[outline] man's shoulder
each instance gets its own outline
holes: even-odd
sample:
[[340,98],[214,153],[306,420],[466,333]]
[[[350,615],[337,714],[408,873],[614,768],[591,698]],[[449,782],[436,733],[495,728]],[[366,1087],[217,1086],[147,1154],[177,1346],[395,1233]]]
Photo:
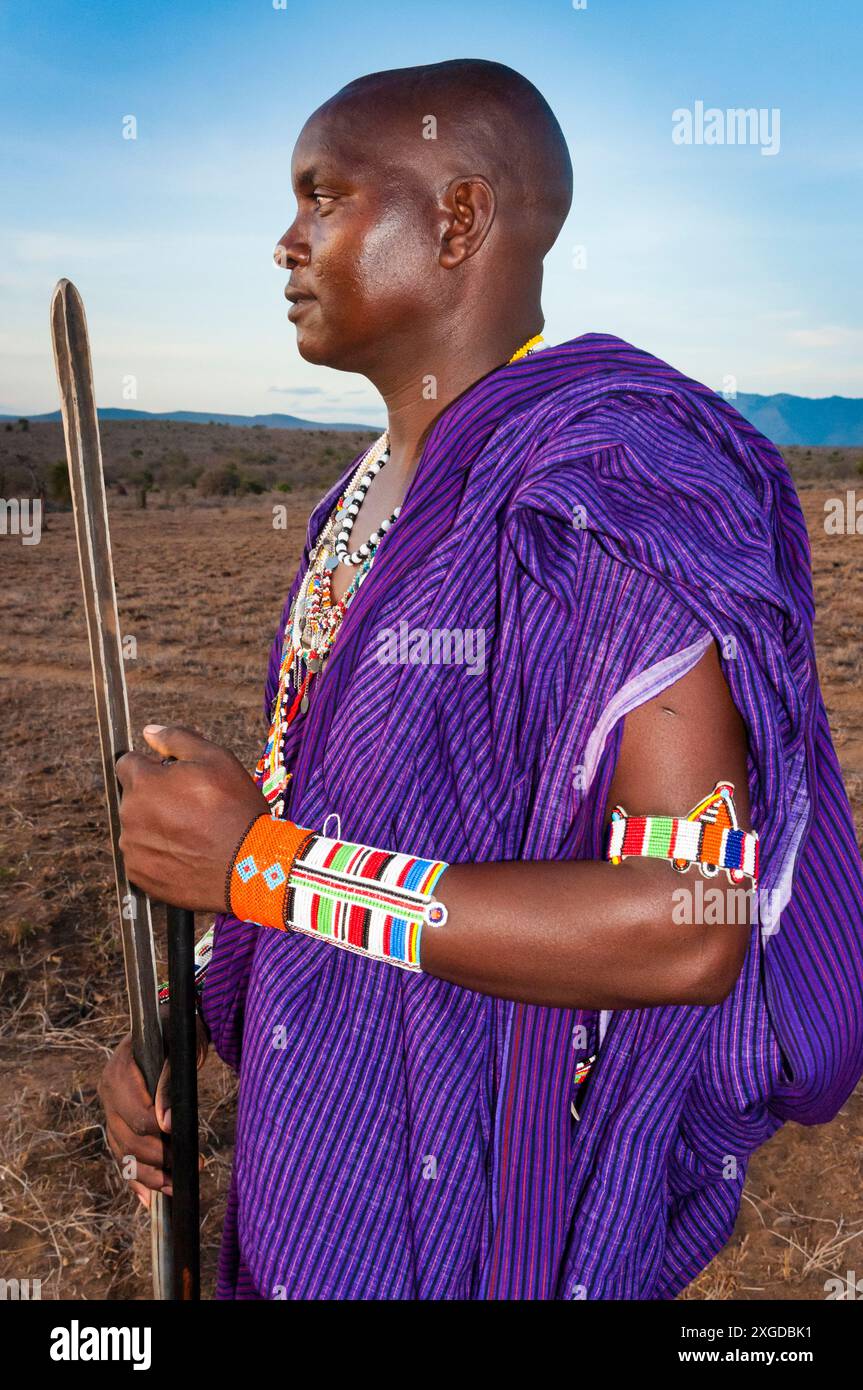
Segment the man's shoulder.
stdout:
[[[600,402],[608,403],[623,415],[632,413],[647,401],[673,397],[683,402],[713,403],[723,414],[728,414],[728,401],[709,387],[658,356],[613,334],[589,332],[542,350],[534,359],[532,369],[548,386],[536,404],[540,409],[566,411]],[[732,408],[730,414],[742,419]]]
[[649,443],[651,436],[660,437],[666,446],[675,440],[696,445],[700,456],[747,457],[758,468],[785,468],[777,448],[735,408],[733,400],[689,376],[661,358],[612,334],[590,332],[544,349],[530,362],[537,386],[543,386],[511,422],[523,433],[532,427],[537,444],[552,450],[570,435],[599,450],[624,442]]

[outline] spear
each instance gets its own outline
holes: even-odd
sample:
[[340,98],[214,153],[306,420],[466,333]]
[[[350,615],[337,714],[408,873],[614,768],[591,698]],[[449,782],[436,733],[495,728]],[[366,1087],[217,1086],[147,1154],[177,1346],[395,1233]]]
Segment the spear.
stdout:
[[[75,285],[63,278],[55,287],[51,307],[52,340],[59,387],[87,625],[131,1025],[133,1054],[153,1097],[164,1060],[150,902],[147,896],[129,882],[120,849],[120,790],[115,771],[116,760],[133,746],[119,625],[90,349],[83,303]],[[168,908],[173,1170],[174,1203],[162,1193],[153,1192],[150,1205],[153,1288],[156,1299],[198,1298],[198,1228],[197,1095],[194,1001],[194,916],[189,911]]]

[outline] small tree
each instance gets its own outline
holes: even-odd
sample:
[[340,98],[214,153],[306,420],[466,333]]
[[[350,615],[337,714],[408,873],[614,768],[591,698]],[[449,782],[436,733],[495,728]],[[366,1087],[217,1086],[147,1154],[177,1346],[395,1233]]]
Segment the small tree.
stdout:
[[147,505],[147,496],[154,485],[154,477],[150,469],[139,470],[134,476],[132,480],[138,489],[139,505],[141,509],[146,509]]

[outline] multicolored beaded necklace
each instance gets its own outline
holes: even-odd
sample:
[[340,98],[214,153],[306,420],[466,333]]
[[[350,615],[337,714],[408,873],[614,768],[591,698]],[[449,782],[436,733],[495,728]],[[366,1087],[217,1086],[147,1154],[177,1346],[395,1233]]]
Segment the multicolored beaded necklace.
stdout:
[[[291,606],[285,629],[278,688],[274,701],[270,729],[265,748],[254,773],[274,816],[283,815],[287,785],[291,775],[284,767],[284,743],[287,730],[297,715],[308,710],[310,687],[332,649],[347,608],[369,572],[382,541],[399,516],[400,507],[352,553],[348,549],[348,540],[372,479],[389,458],[389,434],[385,431],[363,456],[311,551],[308,567]],[[341,600],[334,603],[331,586],[331,571],[340,563],[352,565],[358,570]],[[515,352],[507,365],[528,356],[543,338],[537,334]]]

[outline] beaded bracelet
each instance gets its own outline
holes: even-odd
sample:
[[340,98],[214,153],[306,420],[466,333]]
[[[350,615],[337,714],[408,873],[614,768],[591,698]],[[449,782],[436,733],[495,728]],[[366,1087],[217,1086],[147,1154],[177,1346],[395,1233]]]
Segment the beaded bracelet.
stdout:
[[757,832],[744,832],[739,827],[733,800],[734,784],[721,780],[706,798],[695,806],[686,817],[651,816],[645,817],[629,817],[621,806],[614,807],[611,814],[606,858],[618,866],[625,857],[633,856],[669,859],[677,872],[687,872],[692,863],[697,863],[703,876],[712,878],[723,868],[730,882],[740,883],[746,875],[757,883],[759,839]]
[[431,895],[447,863],[331,838],[264,814],[253,822],[234,857],[229,874],[230,909],[237,918],[266,926],[302,932],[362,955],[419,972],[421,935],[424,924],[442,925],[447,919],[447,908]]
[[[197,1002],[200,1009],[204,979],[212,955],[214,932],[212,925],[196,944],[194,955],[194,986]],[[168,1003],[170,999],[169,982],[165,981],[159,986],[158,999],[160,1005]]]
[[228,869],[227,884],[229,909],[239,920],[284,929],[284,903],[290,871],[297,853],[314,833],[287,820],[278,820],[263,812],[252,821],[238,847]]

